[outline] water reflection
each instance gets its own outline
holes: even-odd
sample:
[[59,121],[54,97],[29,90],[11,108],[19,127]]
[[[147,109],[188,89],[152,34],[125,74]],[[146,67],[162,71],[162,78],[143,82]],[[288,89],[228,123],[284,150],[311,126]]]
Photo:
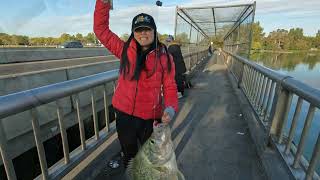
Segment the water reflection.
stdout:
[[251,54],[250,59],[262,65],[277,71],[281,73],[286,74],[295,78],[315,88],[320,89],[320,81],[315,78],[320,77],[320,53],[273,53],[267,52],[269,53],[255,53]]

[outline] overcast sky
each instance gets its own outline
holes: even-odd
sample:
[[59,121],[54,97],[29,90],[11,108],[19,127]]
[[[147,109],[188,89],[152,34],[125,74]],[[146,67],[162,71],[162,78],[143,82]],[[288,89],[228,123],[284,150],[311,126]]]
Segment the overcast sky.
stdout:
[[[4,32],[10,34],[26,35],[34,37],[39,36],[46,36],[58,37],[64,32],[72,34],[78,33],[86,34],[92,31],[93,15],[95,0],[30,0],[26,1],[22,0],[0,0],[1,4],[0,9],[1,14],[0,23],[0,32]],[[174,28],[175,8],[177,5],[182,7],[191,6],[206,6],[210,5],[214,6],[234,4],[252,3],[254,1],[235,0],[163,0],[163,7],[159,7],[155,6],[155,1],[145,0],[115,0],[114,5],[114,9],[111,13],[110,26],[112,30],[118,34],[129,33],[131,28],[131,21],[134,16],[139,13],[144,12],[151,14],[155,19],[160,33],[173,34]],[[320,28],[320,0],[257,0],[257,4],[255,21],[260,21],[266,33],[279,28],[289,29],[295,27],[303,27],[305,35],[314,36]]]

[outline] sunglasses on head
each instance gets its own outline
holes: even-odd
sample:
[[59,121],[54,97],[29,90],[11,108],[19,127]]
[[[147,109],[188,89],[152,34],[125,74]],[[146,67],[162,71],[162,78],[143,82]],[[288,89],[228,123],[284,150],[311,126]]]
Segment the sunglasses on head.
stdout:
[[138,32],[147,31],[151,31],[152,29],[148,27],[141,27],[137,28],[133,31]]

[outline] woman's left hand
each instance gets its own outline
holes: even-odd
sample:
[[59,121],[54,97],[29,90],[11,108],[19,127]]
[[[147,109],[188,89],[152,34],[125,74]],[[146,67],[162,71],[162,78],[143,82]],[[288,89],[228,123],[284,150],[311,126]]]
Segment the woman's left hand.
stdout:
[[162,119],[161,117],[162,123],[169,124],[171,120],[171,118],[168,112],[164,111],[166,112],[163,112]]

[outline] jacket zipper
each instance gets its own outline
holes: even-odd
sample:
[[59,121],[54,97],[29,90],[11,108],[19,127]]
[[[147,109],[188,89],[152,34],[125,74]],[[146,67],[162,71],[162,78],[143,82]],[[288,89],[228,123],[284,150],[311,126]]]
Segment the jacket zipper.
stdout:
[[138,84],[139,78],[136,82],[135,95],[134,100],[133,109],[131,115],[132,116],[133,116],[135,108],[136,103],[136,99],[138,88]]
[[[135,108],[136,102],[136,98],[138,90],[138,86],[139,78],[136,83],[135,94],[133,107],[132,111],[131,116],[133,116]],[[153,50],[149,52],[146,57],[146,62],[148,59],[149,54],[152,54],[150,53],[156,50]]]

